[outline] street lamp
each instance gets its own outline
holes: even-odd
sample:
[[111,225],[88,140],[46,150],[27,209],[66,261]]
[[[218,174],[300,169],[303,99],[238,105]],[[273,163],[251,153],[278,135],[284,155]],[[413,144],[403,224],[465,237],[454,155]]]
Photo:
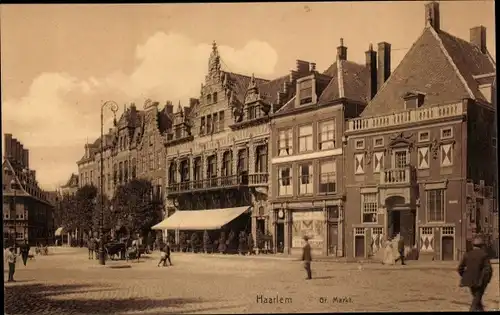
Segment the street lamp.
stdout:
[[100,192],[101,196],[100,213],[99,236],[99,265],[105,265],[104,244],[103,222],[104,220],[104,172],[103,170],[104,160],[103,156],[104,152],[104,130],[103,132],[104,124],[104,108],[109,106],[110,110],[113,112],[114,118],[113,122],[116,127],[116,113],[119,107],[117,103],[113,101],[105,101],[101,106],[100,118],[101,120],[101,130],[100,153]]

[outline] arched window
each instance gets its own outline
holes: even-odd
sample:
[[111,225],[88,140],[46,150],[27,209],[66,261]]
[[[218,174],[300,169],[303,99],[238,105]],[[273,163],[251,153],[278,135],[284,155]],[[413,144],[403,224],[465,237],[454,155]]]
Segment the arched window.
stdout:
[[222,172],[222,176],[228,176],[232,175],[232,152],[230,151],[225,151],[223,157]]
[[207,97],[207,104],[211,104],[212,102],[212,98],[211,94],[208,94]]
[[217,92],[214,92],[213,95],[213,101],[215,104],[218,100],[218,96]]
[[176,180],[175,176],[176,170],[176,165],[175,161],[171,161],[169,167],[169,180],[168,184],[170,185],[175,184]]
[[135,179],[136,177],[136,159],[132,159],[132,168],[131,173],[132,179]]

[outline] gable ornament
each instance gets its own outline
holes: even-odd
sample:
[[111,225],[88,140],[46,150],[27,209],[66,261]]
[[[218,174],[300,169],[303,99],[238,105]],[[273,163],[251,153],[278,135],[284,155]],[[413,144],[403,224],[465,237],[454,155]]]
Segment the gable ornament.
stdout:
[[372,149],[370,145],[368,145],[365,150],[364,154],[365,156],[365,160],[366,164],[370,165],[372,160],[373,154],[373,153]]
[[438,157],[439,149],[439,145],[438,141],[434,138],[432,142],[431,141],[430,149],[432,156],[433,159],[437,159]]

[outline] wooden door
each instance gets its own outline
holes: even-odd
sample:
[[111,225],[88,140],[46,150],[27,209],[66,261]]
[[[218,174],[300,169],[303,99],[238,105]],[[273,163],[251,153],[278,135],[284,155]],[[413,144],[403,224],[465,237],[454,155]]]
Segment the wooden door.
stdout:
[[362,235],[359,235],[355,236],[355,257],[360,258],[366,257],[365,256],[365,237]]
[[328,235],[328,254],[334,256],[336,256],[337,252],[338,242],[338,225],[336,224],[331,223],[329,224]]
[[454,240],[452,236],[443,236],[442,239],[441,250],[442,248],[442,260],[454,260]]

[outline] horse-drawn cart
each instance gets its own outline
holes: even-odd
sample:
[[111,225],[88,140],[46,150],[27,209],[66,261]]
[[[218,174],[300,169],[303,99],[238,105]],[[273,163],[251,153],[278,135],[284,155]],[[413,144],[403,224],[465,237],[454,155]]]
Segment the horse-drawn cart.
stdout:
[[109,243],[105,244],[104,248],[107,256],[108,257],[112,260],[114,260],[118,255],[119,259],[125,259],[126,249],[126,243],[116,242],[113,243]]

